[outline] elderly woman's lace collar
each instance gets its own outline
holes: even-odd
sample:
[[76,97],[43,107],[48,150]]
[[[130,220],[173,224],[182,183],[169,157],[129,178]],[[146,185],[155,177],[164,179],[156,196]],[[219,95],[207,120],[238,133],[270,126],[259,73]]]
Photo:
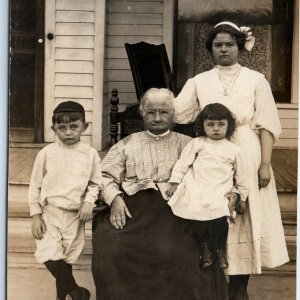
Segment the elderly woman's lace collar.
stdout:
[[153,138],[158,141],[167,136],[170,134],[170,130],[168,130],[162,134],[156,135],[152,133],[147,130],[146,131],[146,132],[148,135],[149,136],[152,138]]

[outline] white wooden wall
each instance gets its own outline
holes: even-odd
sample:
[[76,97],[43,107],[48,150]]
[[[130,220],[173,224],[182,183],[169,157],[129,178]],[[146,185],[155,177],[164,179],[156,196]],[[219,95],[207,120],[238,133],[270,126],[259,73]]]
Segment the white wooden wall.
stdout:
[[[101,55],[104,56],[101,52],[104,42],[99,35],[103,26],[99,20],[101,13],[101,9],[100,5],[104,3],[102,0],[56,0],[54,1],[46,1],[46,33],[51,32],[55,35],[53,40],[45,40],[45,140],[49,142],[53,141],[54,136],[50,128],[51,124],[51,115],[54,108],[62,101],[74,100],[80,103],[84,106],[86,114],[86,119],[89,124],[88,128],[84,134],[82,140],[87,143],[92,144],[97,148],[101,148],[101,136],[93,140],[96,133],[101,135],[99,128],[102,124],[101,120],[102,112],[103,76],[101,76]],[[99,115],[95,119],[95,113]],[[95,17],[98,12],[98,18]]]
[[105,148],[108,145],[110,140],[109,129],[109,122],[110,104],[109,100],[111,96],[110,92],[108,88],[108,57],[109,49],[108,45],[109,35],[109,10],[108,1],[106,1],[105,18],[105,33],[104,38],[105,42],[104,53],[104,76],[103,97],[103,101],[102,106],[103,104],[102,129],[102,143],[103,147],[101,148]]
[[152,0],[144,1],[127,1],[109,0],[109,6],[108,46],[107,50],[108,56],[107,64],[108,90],[110,92],[112,88],[117,88],[119,92],[120,104],[120,112],[124,109],[127,104],[137,101],[135,91],[133,80],[124,44],[126,43],[134,43],[142,41],[155,44],[159,44],[163,43],[163,17],[164,5],[163,1]]
[[[112,88],[117,88],[119,92],[120,105],[118,110],[123,111],[128,104],[137,101],[133,80],[124,44],[126,43],[136,43],[142,41],[154,44],[158,44],[165,43],[170,63],[172,62],[173,48],[173,24],[174,0],[137,0],[133,1],[123,0],[108,0],[107,46],[106,51],[107,51],[105,77],[106,78],[105,85],[107,89],[107,93],[104,98],[104,105],[103,112],[108,114],[104,118],[109,125],[109,100]],[[104,142],[110,140],[108,135],[104,137]],[[109,131],[108,124],[105,128],[104,134]]]
[[278,141],[274,146],[276,148],[297,148],[298,146],[298,108],[296,105],[282,104],[278,104],[278,111],[282,128],[282,131],[280,137]]

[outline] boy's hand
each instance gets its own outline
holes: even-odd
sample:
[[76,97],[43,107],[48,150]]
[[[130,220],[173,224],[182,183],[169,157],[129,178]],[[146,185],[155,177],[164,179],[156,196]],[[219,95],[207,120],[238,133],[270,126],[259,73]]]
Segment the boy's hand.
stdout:
[[166,194],[169,198],[173,195],[177,188],[178,184],[179,183],[170,183],[169,186],[170,187],[166,190],[165,194],[166,192]]
[[44,220],[41,214],[37,214],[32,216],[32,235],[33,235],[35,239],[40,240],[42,239],[44,234],[46,231],[46,225]]
[[80,209],[79,210],[79,216],[80,220],[84,221],[88,221],[88,220],[92,219],[93,207],[93,205],[92,204],[88,202],[84,202]]

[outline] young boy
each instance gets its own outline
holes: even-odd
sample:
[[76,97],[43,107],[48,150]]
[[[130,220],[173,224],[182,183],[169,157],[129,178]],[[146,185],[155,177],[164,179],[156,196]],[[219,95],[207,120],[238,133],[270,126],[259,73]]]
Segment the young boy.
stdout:
[[86,300],[90,298],[90,292],[86,289],[77,285],[72,273],[72,266],[78,259],[83,251],[84,243],[84,222],[91,219],[93,208],[102,184],[101,174],[100,159],[96,150],[80,141],[81,135],[87,128],[89,124],[85,122],[85,115],[84,108],[78,103],[71,101],[60,103],[54,110],[52,120],[52,129],[58,137],[58,142],[47,145],[37,154],[32,173],[29,190],[29,200],[30,214],[32,218],[32,233],[36,241],[36,248],[35,257],[40,263],[44,263],[46,267],[56,279],[57,299],[62,300],[68,295],[73,299]]

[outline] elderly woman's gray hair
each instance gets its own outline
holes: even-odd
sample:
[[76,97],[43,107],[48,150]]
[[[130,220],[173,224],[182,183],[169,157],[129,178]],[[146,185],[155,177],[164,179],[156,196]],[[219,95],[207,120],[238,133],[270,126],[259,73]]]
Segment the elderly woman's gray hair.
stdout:
[[173,93],[169,89],[163,88],[149,88],[151,89],[147,90],[141,98],[141,103],[139,109],[141,114],[144,115],[145,111],[144,110],[146,105],[148,101],[152,101],[153,100],[158,99],[165,102],[168,106],[168,108],[172,110],[173,111],[175,110],[174,107],[173,101],[174,97]]

